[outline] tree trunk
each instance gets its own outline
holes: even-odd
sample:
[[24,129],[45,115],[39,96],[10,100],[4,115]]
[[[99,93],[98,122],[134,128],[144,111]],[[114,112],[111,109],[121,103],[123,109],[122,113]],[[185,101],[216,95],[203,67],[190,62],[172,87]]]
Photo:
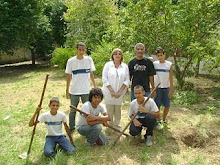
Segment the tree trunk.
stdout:
[[198,58],[198,60],[196,64],[195,73],[195,77],[198,78],[200,65],[201,58]]
[[33,67],[36,63],[35,64],[36,61],[36,55],[34,50],[32,49],[31,48],[31,53],[32,63]]

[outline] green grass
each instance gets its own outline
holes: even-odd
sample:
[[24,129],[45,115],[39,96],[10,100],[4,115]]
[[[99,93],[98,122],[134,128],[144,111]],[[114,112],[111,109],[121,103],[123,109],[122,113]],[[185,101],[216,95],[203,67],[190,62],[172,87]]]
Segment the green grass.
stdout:
[[[181,105],[182,102],[176,102],[172,103],[170,112],[168,116],[168,128],[163,131],[154,130],[154,144],[151,148],[147,148],[144,143],[139,143],[132,137],[122,137],[115,147],[112,147],[112,143],[117,135],[115,134],[109,136],[111,144],[107,146],[91,148],[87,147],[85,143],[85,138],[75,132],[73,137],[77,148],[77,153],[71,156],[59,151],[53,159],[48,159],[42,155],[45,139],[46,129],[44,124],[38,124],[34,139],[29,161],[30,164],[42,164],[59,165],[72,164],[76,165],[110,164],[169,164],[173,165],[178,164],[217,164],[220,160],[219,156],[220,152],[219,137],[220,132],[219,109],[219,101],[214,99],[208,100],[207,98],[212,97],[212,92],[201,96],[195,92],[181,97],[179,100],[183,100],[190,102],[198,97],[200,101],[193,102],[192,104],[185,104]],[[69,101],[65,97],[65,76],[64,71],[57,68],[47,67],[41,68],[38,67],[34,68],[18,69],[10,68],[0,68],[0,135],[1,139],[0,146],[1,150],[0,157],[0,165],[14,165],[25,164],[26,160],[19,159],[18,156],[22,153],[28,150],[32,131],[33,128],[28,128],[28,123],[39,102],[46,74],[49,73],[50,75],[42,107],[42,112],[48,111],[48,103],[50,98],[54,96],[60,97],[61,105],[60,110],[64,112],[68,115],[69,109]],[[126,95],[123,103],[121,124],[123,128],[128,122],[127,113],[130,97]],[[218,83],[205,78],[200,78],[199,83],[207,82],[209,88],[219,88]],[[204,147],[193,147],[184,143],[184,139],[188,139],[189,144],[199,143],[201,141],[205,142]],[[100,77],[96,77],[97,84],[101,87],[102,83]],[[10,119],[5,120],[3,119],[10,114]],[[193,80],[196,84],[198,80]],[[207,86],[200,87],[205,89]],[[142,133],[143,136],[145,129]]]

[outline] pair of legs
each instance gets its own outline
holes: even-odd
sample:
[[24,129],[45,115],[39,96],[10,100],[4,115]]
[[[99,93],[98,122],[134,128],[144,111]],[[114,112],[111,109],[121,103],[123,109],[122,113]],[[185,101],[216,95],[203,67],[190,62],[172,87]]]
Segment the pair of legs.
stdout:
[[60,147],[68,154],[72,154],[76,152],[75,148],[72,145],[67,139],[64,135],[62,136],[48,136],[47,135],[45,144],[44,149],[44,155],[48,157],[54,156],[54,152],[57,144],[59,144]]
[[133,136],[135,136],[141,133],[141,132],[143,128],[143,127],[147,127],[146,134],[144,136],[146,140],[147,136],[153,136],[153,130],[155,126],[156,122],[156,118],[152,115],[148,114],[147,113],[145,118],[141,118],[137,119],[141,124],[142,122],[142,126],[140,127],[136,127],[133,122],[131,124],[129,129],[129,133]]
[[[168,96],[169,92],[170,89],[168,88],[158,88],[156,92],[157,94],[154,100],[155,100],[156,105],[157,104],[159,110],[159,112],[162,104],[164,106],[163,117],[163,121],[166,121],[166,118],[169,111],[170,104],[170,100]],[[161,119],[159,115],[158,120],[159,122]]]
[[[84,102],[88,101],[89,96],[88,94],[78,95],[71,95],[73,94],[70,95],[71,99],[70,102],[71,100],[71,105],[75,106],[76,107],[78,106],[80,98],[81,98],[82,103],[86,103]],[[70,109],[69,118],[69,124],[70,130],[72,133],[75,129],[75,123],[76,111],[72,109]]]
[[[135,96],[134,94],[134,90],[131,90],[131,101],[132,101],[137,98]],[[146,92],[145,90],[145,97],[148,97],[150,93],[150,91],[148,91]]]
[[109,143],[107,136],[105,135],[104,134],[101,130],[102,128],[100,124],[95,124],[97,125],[88,126],[90,125],[84,125],[80,126],[77,130],[79,133],[80,134],[87,137],[87,142],[89,146],[93,146],[94,144],[95,143],[99,145],[104,145]]
[[114,105],[106,104],[107,111],[109,118],[110,116],[111,121],[109,121],[109,125],[113,126],[117,129],[121,130],[120,122],[121,118],[121,105]]

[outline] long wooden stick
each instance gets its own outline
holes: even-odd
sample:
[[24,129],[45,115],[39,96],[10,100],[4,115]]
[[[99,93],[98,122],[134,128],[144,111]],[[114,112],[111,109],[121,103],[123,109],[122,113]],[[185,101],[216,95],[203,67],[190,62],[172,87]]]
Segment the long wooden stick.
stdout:
[[[137,111],[126,126],[125,127],[121,133],[120,135],[119,133],[119,135],[115,140],[113,144],[114,147],[115,145],[122,135],[133,121],[139,113],[138,109]],[[156,90],[160,84],[160,82],[152,91],[145,101],[143,102],[142,106],[144,106],[151,97],[153,94],[155,90],[156,92]]]
[[[36,129],[38,119],[39,115],[39,113],[38,111],[34,124],[35,122],[32,134],[31,139],[28,150],[27,154],[27,158],[29,156],[31,149],[32,144],[34,137]],[[49,76],[49,74],[46,75],[46,76],[44,85],[41,97],[40,102],[38,106],[39,107],[41,108],[42,104],[45,91],[47,83]]]
[[[71,105],[70,104],[70,108],[71,108],[77,111],[85,116],[85,117],[89,115],[88,114],[76,108],[75,106]],[[111,126],[107,123],[107,127],[110,128],[115,131],[119,133],[123,133],[121,131]],[[128,136],[130,136],[128,134],[124,133],[123,134],[123,135]]]

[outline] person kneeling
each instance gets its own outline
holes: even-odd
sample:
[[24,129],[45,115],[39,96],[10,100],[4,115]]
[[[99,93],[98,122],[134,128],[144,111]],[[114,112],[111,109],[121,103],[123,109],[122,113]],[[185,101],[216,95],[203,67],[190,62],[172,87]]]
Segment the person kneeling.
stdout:
[[[103,105],[100,105],[100,103],[103,99],[103,94],[101,89],[99,88],[94,88],[90,90],[89,97],[89,101],[85,102],[82,106],[81,110],[87,114],[89,115],[87,116],[83,116],[85,115],[80,114],[79,119],[77,123],[77,130],[79,133],[80,134],[87,137],[87,142],[90,147],[92,147],[95,145],[93,144],[101,145],[105,145],[109,143],[107,136],[101,131],[102,129],[101,125],[99,124],[104,124],[102,125],[107,126],[107,121],[110,121],[110,119],[107,115],[107,112]],[[100,113],[107,117],[103,117],[99,116],[99,112]]]
[[[37,108],[34,114],[29,123],[30,127],[35,125],[39,122],[44,122],[48,130],[47,136],[46,137],[46,141],[44,147],[44,155],[48,157],[50,157],[54,156],[55,149],[57,144],[68,154],[72,154],[76,152],[69,128],[67,124],[67,119],[65,113],[58,111],[60,104],[59,99],[55,97],[51,98],[50,101],[49,105],[50,109],[51,110],[40,115],[37,121],[36,122],[36,117],[39,112],[42,109],[39,107]],[[69,136],[70,141],[68,141],[64,134],[62,130],[62,123],[63,123],[68,136]]]
[[152,146],[153,142],[152,141],[153,131],[156,121],[156,119],[159,115],[159,111],[157,106],[153,99],[150,98],[146,104],[144,106],[142,105],[146,98],[148,97],[144,97],[145,93],[143,86],[137,85],[134,88],[134,92],[136,99],[131,102],[130,105],[129,112],[129,116],[131,119],[138,110],[140,112],[133,121],[130,126],[129,133],[133,136],[140,136],[143,127],[147,127],[146,133],[144,136],[146,140],[146,146]]

